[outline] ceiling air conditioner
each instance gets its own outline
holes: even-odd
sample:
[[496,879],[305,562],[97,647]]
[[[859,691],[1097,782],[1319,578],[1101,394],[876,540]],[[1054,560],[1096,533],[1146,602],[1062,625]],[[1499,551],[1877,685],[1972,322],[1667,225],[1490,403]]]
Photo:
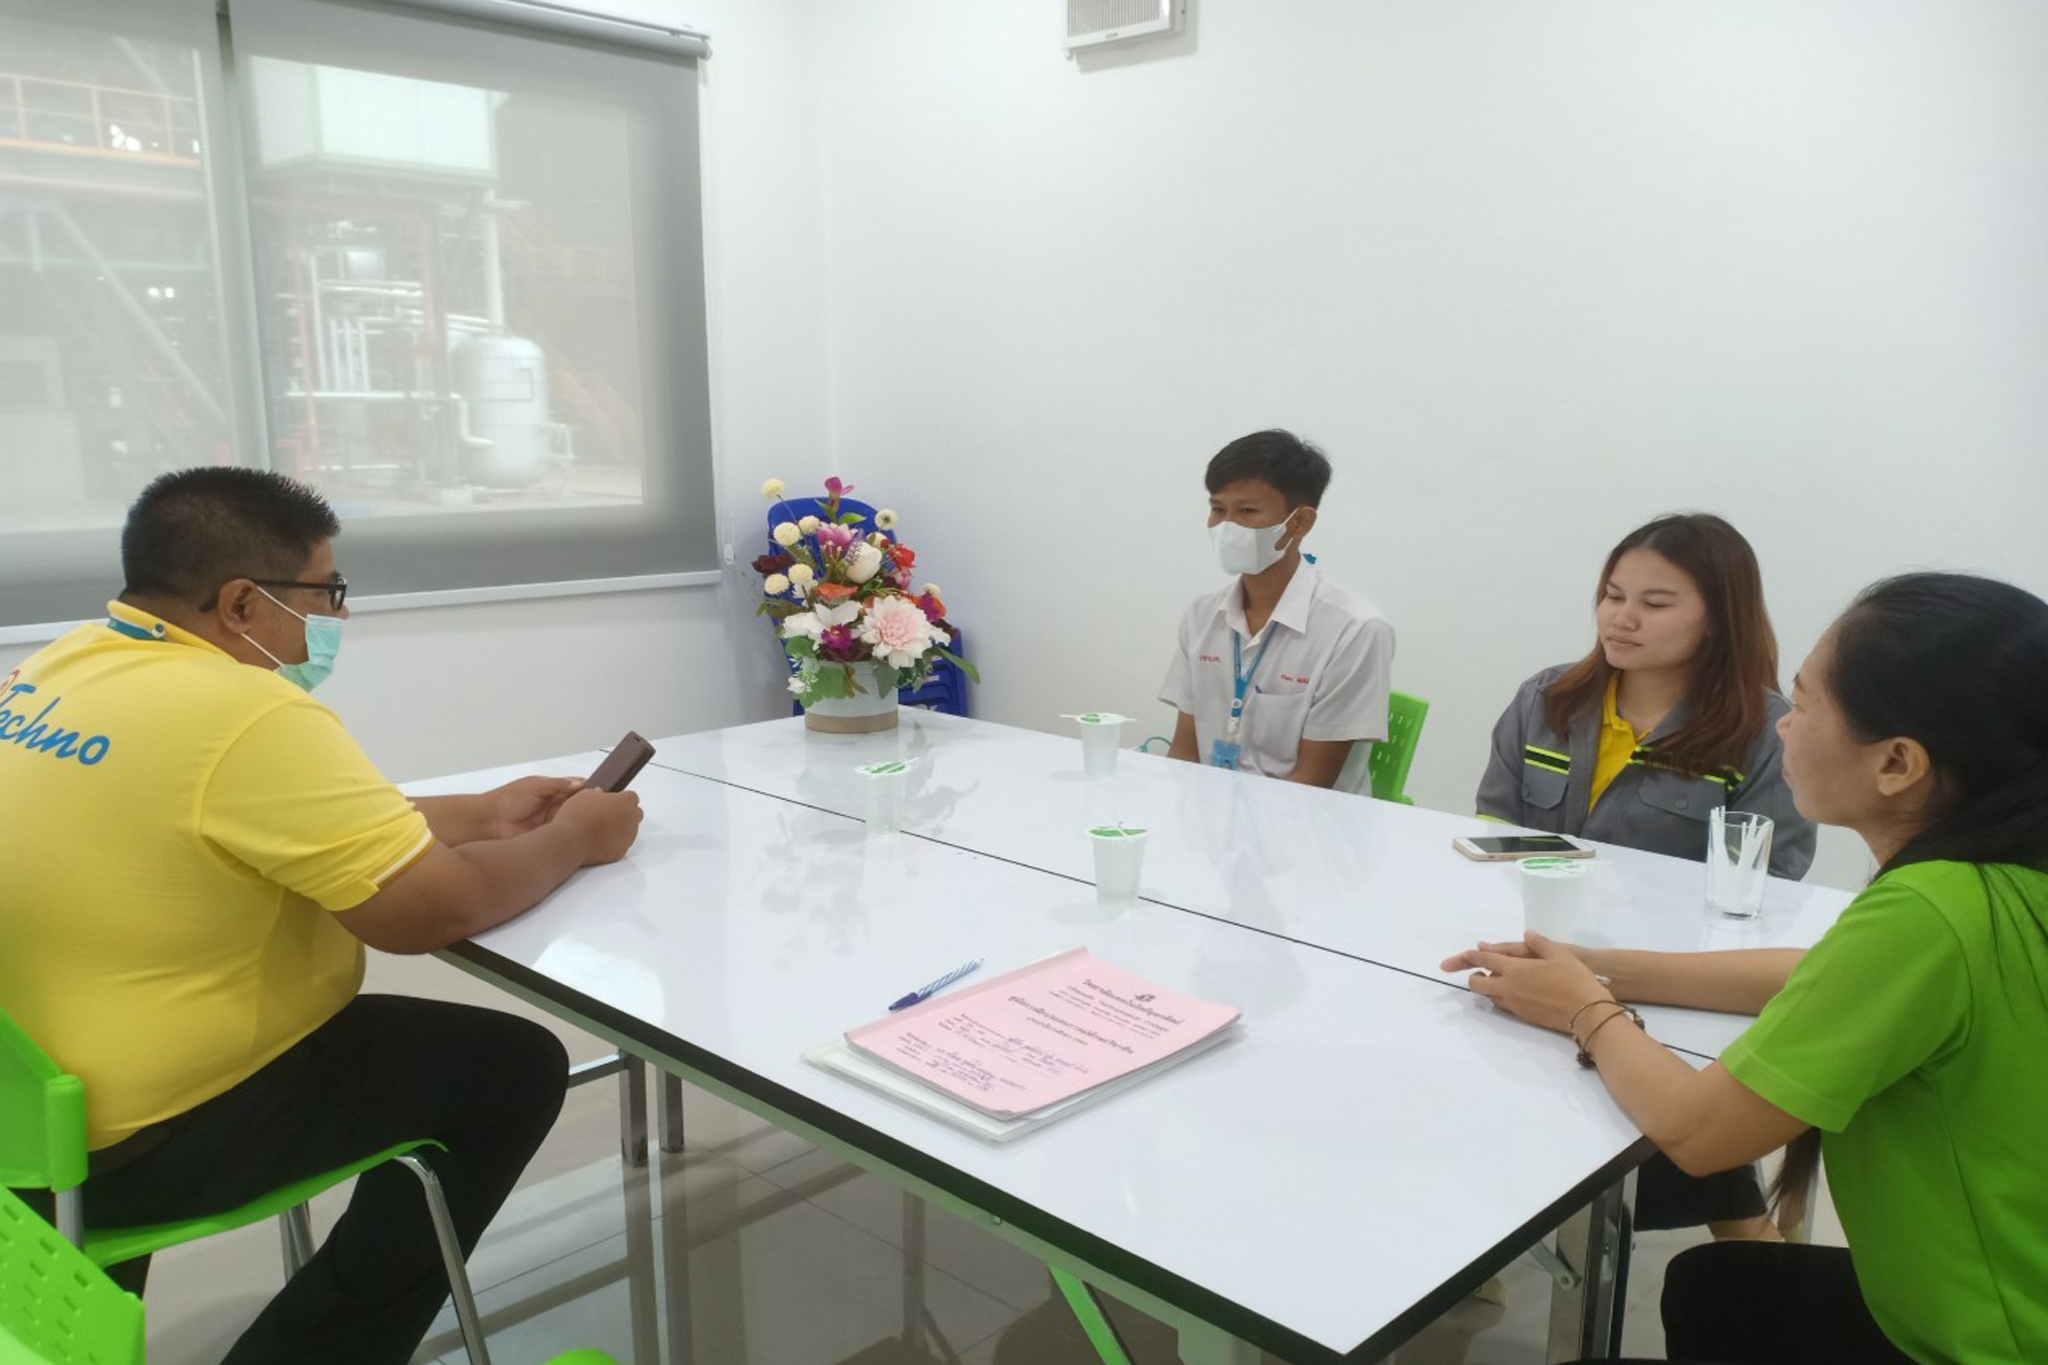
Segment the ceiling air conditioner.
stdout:
[[1066,48],[1068,53],[1182,30],[1185,17],[1186,0],[1066,0]]

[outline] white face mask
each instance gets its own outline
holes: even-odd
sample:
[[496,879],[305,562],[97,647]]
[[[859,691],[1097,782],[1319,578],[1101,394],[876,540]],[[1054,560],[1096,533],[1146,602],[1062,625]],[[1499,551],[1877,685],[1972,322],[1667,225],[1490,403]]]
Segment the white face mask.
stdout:
[[1257,574],[1277,563],[1286,552],[1280,541],[1287,533],[1289,520],[1267,527],[1248,527],[1229,521],[1220,522],[1209,528],[1213,546],[1221,568],[1227,573],[1235,575]]

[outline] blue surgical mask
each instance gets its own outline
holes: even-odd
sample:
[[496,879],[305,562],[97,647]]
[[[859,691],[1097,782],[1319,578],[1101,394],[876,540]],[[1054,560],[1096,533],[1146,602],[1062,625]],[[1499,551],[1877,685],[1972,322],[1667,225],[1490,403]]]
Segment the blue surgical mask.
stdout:
[[259,586],[258,591],[304,623],[307,658],[303,663],[286,664],[246,632],[243,637],[274,662],[278,675],[310,693],[331,674],[339,651],[342,632],[342,619],[334,616],[306,616],[293,610]]

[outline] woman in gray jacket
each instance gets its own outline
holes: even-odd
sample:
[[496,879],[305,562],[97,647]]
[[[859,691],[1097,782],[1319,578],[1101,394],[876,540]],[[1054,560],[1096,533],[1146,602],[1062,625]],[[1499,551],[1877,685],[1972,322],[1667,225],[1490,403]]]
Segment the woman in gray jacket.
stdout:
[[[1720,517],[1699,513],[1662,516],[1628,534],[1609,554],[1601,572],[1595,610],[1597,640],[1578,662],[1546,669],[1524,682],[1494,729],[1490,760],[1477,795],[1477,813],[1512,824],[1704,861],[1709,812],[1716,807],[1759,812],[1774,820],[1771,873],[1797,879],[1811,863],[1816,829],[1794,806],[1782,773],[1782,747],[1775,724],[1790,706],[1777,689],[1777,652],[1754,553],[1746,540]],[[1709,1225],[1717,1236],[1776,1236],[1752,1167],[1693,1180],[1659,1156],[1641,1169],[1636,1223],[1643,1229]]]

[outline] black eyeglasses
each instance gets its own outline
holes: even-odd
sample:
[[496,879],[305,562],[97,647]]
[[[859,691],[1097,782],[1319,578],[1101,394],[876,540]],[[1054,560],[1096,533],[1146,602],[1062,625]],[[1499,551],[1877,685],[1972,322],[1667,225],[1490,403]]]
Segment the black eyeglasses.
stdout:
[[303,589],[324,591],[328,594],[331,611],[338,612],[342,609],[348,592],[348,585],[345,579],[338,577],[328,582],[305,582],[285,580],[249,580],[260,586]]

